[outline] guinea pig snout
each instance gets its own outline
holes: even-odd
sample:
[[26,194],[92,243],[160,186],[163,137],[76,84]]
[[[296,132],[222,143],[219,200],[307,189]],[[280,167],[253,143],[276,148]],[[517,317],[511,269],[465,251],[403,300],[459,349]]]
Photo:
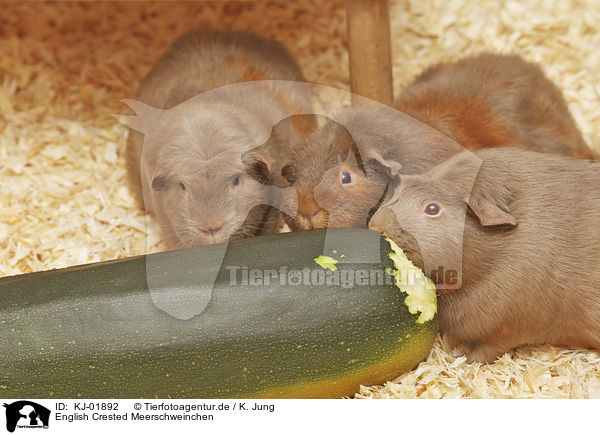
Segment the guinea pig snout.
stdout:
[[418,267],[422,269],[424,264],[420,246],[417,239],[403,228],[399,223],[395,212],[391,208],[385,207],[379,209],[373,216],[369,222],[369,228],[383,234],[391,239],[402,248],[409,259]]
[[224,233],[225,226],[223,222],[213,223],[204,223],[198,223],[198,229],[204,237],[211,239],[217,239],[221,237]]
[[301,199],[298,204],[297,220],[301,223],[302,227],[306,229],[317,228],[323,228],[327,226],[328,215],[327,211],[323,209],[314,201]]
[[377,231],[383,234],[388,235],[394,230],[392,229],[399,227],[396,217],[394,213],[391,209],[387,208],[380,208],[372,217],[369,222],[369,228],[373,230]]

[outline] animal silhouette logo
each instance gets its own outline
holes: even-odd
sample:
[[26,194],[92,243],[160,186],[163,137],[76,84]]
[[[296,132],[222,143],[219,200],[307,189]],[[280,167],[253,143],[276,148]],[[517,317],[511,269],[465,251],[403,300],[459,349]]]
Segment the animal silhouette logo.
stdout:
[[31,401],[22,400],[7,404],[2,404],[6,409],[6,427],[9,432],[14,432],[17,427],[22,428],[48,428],[51,411],[43,406]]

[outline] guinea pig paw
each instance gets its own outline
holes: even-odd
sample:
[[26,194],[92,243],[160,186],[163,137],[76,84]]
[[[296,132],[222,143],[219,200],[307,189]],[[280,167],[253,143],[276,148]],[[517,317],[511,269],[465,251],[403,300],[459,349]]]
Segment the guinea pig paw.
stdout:
[[484,364],[493,362],[508,350],[499,348],[498,346],[486,343],[480,343],[475,345],[467,354],[467,363],[479,363]]
[[441,335],[442,348],[446,351],[448,352],[452,351],[455,347],[460,347],[463,341],[458,338],[458,337],[453,335],[449,333],[444,333],[446,334]]

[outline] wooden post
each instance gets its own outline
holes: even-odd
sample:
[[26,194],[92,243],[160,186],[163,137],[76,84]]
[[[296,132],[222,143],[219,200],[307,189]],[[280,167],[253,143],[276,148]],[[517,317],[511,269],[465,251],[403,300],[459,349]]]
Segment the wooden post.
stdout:
[[[385,104],[391,104],[393,99],[391,56],[391,46],[389,0],[347,0],[347,25],[349,52],[351,92],[367,97]],[[353,104],[357,104],[360,99],[353,97]]]

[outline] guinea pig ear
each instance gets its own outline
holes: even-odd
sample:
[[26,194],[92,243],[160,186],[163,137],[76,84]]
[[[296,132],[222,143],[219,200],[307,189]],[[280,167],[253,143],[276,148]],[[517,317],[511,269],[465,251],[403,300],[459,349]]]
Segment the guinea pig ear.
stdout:
[[402,165],[398,162],[394,160],[389,159],[385,159],[376,151],[371,151],[367,157],[367,166],[374,168],[380,172],[383,172],[386,176],[390,178],[399,179],[400,172]]
[[159,116],[162,114],[163,110],[154,107],[132,99],[124,99],[120,101],[130,107],[135,113],[133,116],[113,114],[113,117],[126,126],[134,130],[144,134],[148,132],[154,124]]
[[245,167],[246,172],[255,179],[260,182],[264,182],[269,179],[273,171],[272,170],[275,163],[274,159],[270,158],[264,147],[257,147],[242,154],[241,160]]
[[158,172],[156,173],[155,173],[152,179],[152,188],[154,191],[158,191],[165,190],[168,188],[168,178],[159,172]]
[[468,202],[468,206],[478,219],[481,225],[486,226],[494,226],[505,225],[516,226],[518,222],[510,213],[506,205],[489,196],[475,194],[470,197]]

